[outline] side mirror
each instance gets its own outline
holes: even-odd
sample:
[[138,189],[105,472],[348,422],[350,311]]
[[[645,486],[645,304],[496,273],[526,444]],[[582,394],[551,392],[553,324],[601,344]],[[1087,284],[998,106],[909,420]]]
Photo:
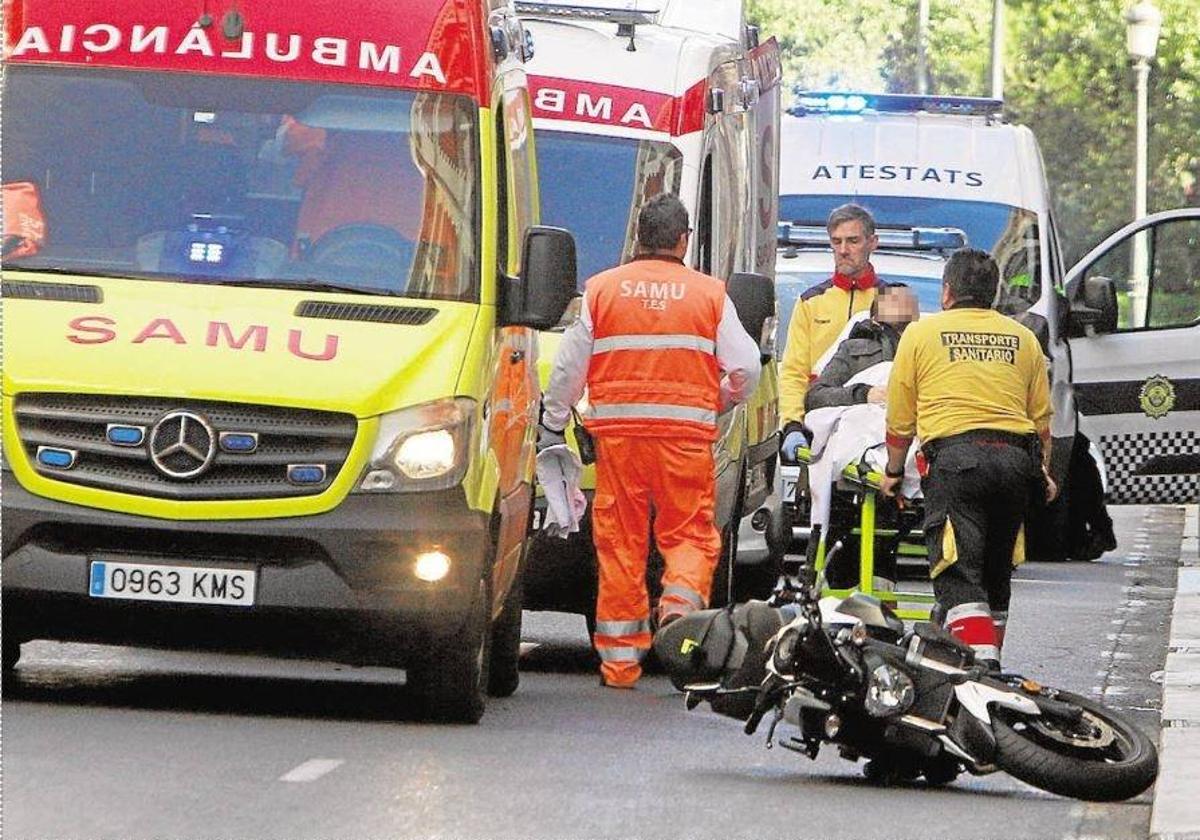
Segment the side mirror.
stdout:
[[727,293],[734,305],[740,320],[749,335],[758,342],[764,356],[770,357],[774,351],[775,305],[775,289],[771,279],[763,275],[752,273],[736,273],[731,276],[726,285]]
[[1086,335],[1090,326],[1095,333],[1110,333],[1116,331],[1118,319],[1118,309],[1115,283],[1111,278],[1097,275],[1084,278],[1081,289],[1071,307],[1068,324],[1070,336],[1075,337]]
[[504,292],[502,324],[510,326],[525,326],[540,330],[550,329],[558,324],[572,299],[577,295],[577,276],[575,243],[572,235],[564,229],[537,225],[527,231],[523,247],[521,272],[518,278],[508,278]]

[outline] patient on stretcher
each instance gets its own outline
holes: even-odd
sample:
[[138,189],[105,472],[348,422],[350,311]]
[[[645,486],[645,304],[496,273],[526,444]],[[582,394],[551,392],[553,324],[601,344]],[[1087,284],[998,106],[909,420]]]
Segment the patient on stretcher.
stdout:
[[[839,535],[831,531],[831,511],[836,482],[849,465],[880,473],[886,464],[885,411],[888,379],[897,344],[905,327],[920,317],[916,296],[908,287],[895,285],[882,288],[868,316],[850,323],[832,353],[818,363],[819,375],[807,392],[804,422],[810,436],[809,484],[811,497],[811,526],[818,526],[831,547]],[[919,447],[912,448],[900,494],[911,499],[920,496],[920,479],[915,462]],[[894,583],[895,572],[885,563],[880,565],[880,587],[890,589]],[[831,578],[853,563],[845,551],[845,561],[829,568]]]

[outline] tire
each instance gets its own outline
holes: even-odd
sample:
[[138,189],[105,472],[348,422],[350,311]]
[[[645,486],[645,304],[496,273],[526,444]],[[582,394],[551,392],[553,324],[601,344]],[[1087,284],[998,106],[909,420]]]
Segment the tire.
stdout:
[[500,615],[493,624],[487,686],[487,693],[493,697],[509,697],[518,689],[520,679],[519,666],[523,609],[523,569],[519,568]]
[[21,640],[6,636],[3,640],[2,663],[2,668],[4,673],[12,672],[17,665],[21,655]]
[[722,607],[728,604],[734,596],[733,581],[734,560],[737,552],[738,534],[737,519],[731,521],[721,533],[721,553],[713,577],[709,607]]
[[1032,719],[998,710],[993,713],[993,727],[997,744],[995,764],[1009,774],[1031,785],[1056,794],[1086,801],[1117,801],[1129,799],[1145,791],[1155,780],[1158,770],[1158,756],[1153,740],[1134,724],[1115,712],[1092,700],[1067,692],[1059,692],[1058,699],[1083,707],[1085,719],[1110,728],[1116,739],[1105,749],[1073,746],[1061,740],[1067,734],[1053,724],[1040,730],[1029,725]]
[[433,721],[478,724],[485,709],[485,690],[490,684],[488,673],[490,662],[490,584],[488,579],[481,579],[468,617],[461,631],[435,647],[431,654],[413,665],[408,672],[415,694],[426,717]]
[[724,607],[736,598],[735,582],[736,562],[740,525],[744,507],[746,472],[746,464],[744,458],[738,468],[738,481],[736,495],[729,521],[721,533],[721,553],[714,573],[709,602],[709,607]]

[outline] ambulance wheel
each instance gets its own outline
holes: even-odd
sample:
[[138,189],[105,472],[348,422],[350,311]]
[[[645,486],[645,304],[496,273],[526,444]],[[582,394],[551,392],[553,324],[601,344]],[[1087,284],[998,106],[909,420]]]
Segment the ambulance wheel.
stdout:
[[738,520],[735,509],[735,515],[723,530],[721,534],[721,553],[714,573],[709,606],[714,607],[722,607],[730,603],[734,596],[734,564],[737,553],[738,535]]
[[499,617],[493,624],[487,690],[488,694],[494,697],[509,697],[516,691],[519,685],[519,666],[523,609],[523,570],[519,568]]
[[11,671],[16,667],[21,655],[21,641],[16,638],[10,638],[7,634],[3,640],[2,664],[3,672],[7,673]]
[[408,669],[409,680],[422,710],[427,718],[441,722],[464,723],[477,723],[483,715],[485,704],[485,690],[490,684],[488,672],[491,657],[490,608],[490,586],[490,577],[480,580],[469,614],[460,632],[435,645],[427,655]]
[[721,551],[714,574],[709,603],[709,607],[722,607],[732,602],[735,596],[734,581],[740,526],[744,508],[746,473],[746,464],[744,459],[738,469],[737,490],[729,521],[721,533]]

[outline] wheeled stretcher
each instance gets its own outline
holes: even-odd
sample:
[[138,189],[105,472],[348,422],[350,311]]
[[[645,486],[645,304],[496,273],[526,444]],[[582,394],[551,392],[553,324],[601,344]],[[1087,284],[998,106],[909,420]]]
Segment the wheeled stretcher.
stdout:
[[[806,557],[812,573],[825,580],[821,595],[843,597],[857,591],[891,604],[902,619],[928,621],[934,598],[931,592],[912,589],[889,588],[877,573],[882,566],[894,571],[900,558],[926,558],[926,552],[921,524],[923,513],[919,494],[901,506],[881,496],[879,490],[886,453],[874,447],[845,466],[833,477],[826,521],[814,524],[810,532]],[[794,448],[794,462],[807,477],[814,460],[809,446]],[[854,565],[850,556],[857,552],[857,577],[846,576],[845,569]],[[802,477],[797,486],[797,499],[811,492]]]

